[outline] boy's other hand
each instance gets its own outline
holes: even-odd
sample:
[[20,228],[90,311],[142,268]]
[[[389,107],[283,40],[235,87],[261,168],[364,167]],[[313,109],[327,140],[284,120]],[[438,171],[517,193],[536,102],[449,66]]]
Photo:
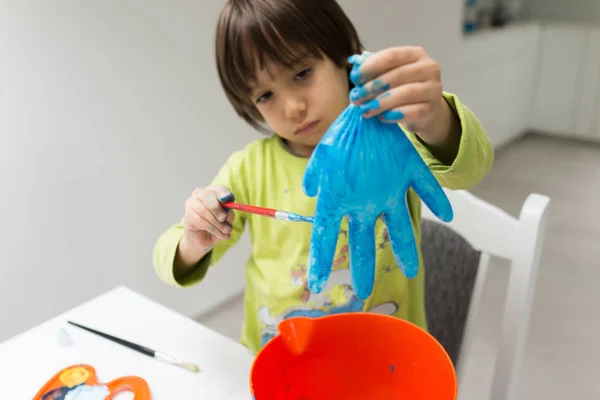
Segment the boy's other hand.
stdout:
[[450,109],[442,95],[443,90],[439,65],[431,58],[423,48],[415,46],[404,46],[388,48],[368,55],[361,64],[358,76],[354,76],[358,83],[365,86],[354,88],[350,94],[350,98],[353,103],[360,106],[365,112],[365,117],[378,117],[385,122],[402,123],[404,127],[410,131],[418,133],[425,142],[435,144],[445,141],[451,123],[448,119]]
[[232,230],[232,225],[234,214],[221,206],[220,201],[231,201],[234,197],[228,188],[221,186],[208,186],[210,187],[196,189],[186,201],[185,205],[184,226],[185,235],[190,243],[198,245],[207,251],[211,249],[220,241],[229,238]]
[[234,196],[228,188],[223,186],[210,186],[208,187],[195,189],[192,194],[185,202],[184,227],[184,235],[179,243],[178,252],[178,263],[183,267],[188,267],[194,265],[203,257],[212,250],[217,243],[230,237],[234,218],[234,212],[226,210],[221,206],[220,201],[234,201]]

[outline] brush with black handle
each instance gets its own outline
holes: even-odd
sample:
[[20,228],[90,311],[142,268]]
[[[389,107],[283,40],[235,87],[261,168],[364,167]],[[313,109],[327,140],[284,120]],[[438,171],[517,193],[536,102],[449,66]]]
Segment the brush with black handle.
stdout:
[[79,324],[71,321],[66,321],[70,324],[100,336],[117,343],[134,350],[158,360],[181,367],[192,372],[198,372],[199,370],[198,365],[188,362],[183,362],[170,355],[146,347],[141,345],[124,340]]

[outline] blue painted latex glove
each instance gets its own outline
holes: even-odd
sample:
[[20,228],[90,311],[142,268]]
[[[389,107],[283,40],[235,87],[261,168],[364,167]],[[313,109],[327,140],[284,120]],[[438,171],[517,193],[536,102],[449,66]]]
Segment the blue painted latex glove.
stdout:
[[353,287],[359,299],[366,299],[372,292],[375,274],[375,222],[381,214],[388,229],[392,249],[397,263],[409,279],[418,274],[418,252],[406,201],[407,191],[411,186],[434,214],[443,221],[450,221],[453,216],[452,208],[443,190],[412,144],[398,125],[383,122],[376,118],[363,118],[363,110],[351,103],[331,126],[314,151],[308,163],[303,179],[303,191],[310,197],[318,196],[311,240],[308,268],[308,285],[311,292],[318,293],[323,289],[330,274],[337,242],[341,220],[344,216],[348,217],[350,266]]

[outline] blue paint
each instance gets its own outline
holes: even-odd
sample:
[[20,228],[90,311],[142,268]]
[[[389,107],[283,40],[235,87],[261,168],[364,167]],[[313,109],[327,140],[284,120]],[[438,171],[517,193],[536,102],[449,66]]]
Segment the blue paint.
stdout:
[[349,75],[351,81],[355,84],[358,91],[362,90],[360,86],[361,85],[368,81],[369,77],[360,70],[360,68],[356,68],[371,54],[364,52],[360,55],[353,55],[348,58],[348,62],[355,64]]
[[350,100],[353,101],[358,101],[361,97],[360,92],[358,88],[353,88],[350,92]]
[[[450,221],[453,217],[452,208],[443,190],[419,154],[398,124],[383,122],[377,118],[362,118],[362,109],[350,103],[328,130],[310,157],[303,179],[303,190],[308,196],[317,198],[307,269],[307,282],[309,290],[319,294],[323,289],[330,275],[342,217],[347,216],[349,228],[350,269],[354,291],[360,299],[366,299],[372,292],[375,275],[375,238],[374,231],[376,219],[381,215],[388,229],[392,249],[397,264],[408,279],[417,276],[419,263],[418,252],[406,200],[407,190],[412,187],[434,214],[443,221]],[[360,63],[356,63],[350,75],[353,80],[360,76],[359,69]],[[363,58],[352,58],[362,63]]]
[[[358,83],[364,83],[365,78],[363,74],[359,69],[353,68],[350,73],[350,79],[353,83],[357,84]],[[356,88],[359,94],[360,89],[361,88]],[[354,60],[349,62],[354,63]]]
[[386,121],[399,121],[403,119],[404,115],[401,111],[397,110],[387,110],[381,114],[381,117]]
[[[366,97],[378,95],[388,90],[392,87],[380,80],[375,80],[370,84],[368,89],[367,86],[357,86],[350,91],[350,101],[357,101]],[[387,92],[386,95],[390,95]],[[384,96],[379,98],[386,97]]]
[[391,85],[383,82],[384,81],[378,80],[374,80],[368,92],[369,93],[373,95],[377,95],[387,91],[391,88]]
[[227,194],[219,198],[219,200],[221,203],[230,202],[235,202],[235,197],[233,193],[229,192]]
[[394,364],[391,364],[390,367],[390,372],[393,374],[395,372],[395,368]]
[[288,220],[296,222],[304,222],[313,223],[315,218],[292,213],[288,213]]
[[359,106],[362,112],[366,112],[374,109],[378,109],[380,106],[379,100],[376,98],[366,102]]
[[[326,311],[319,309],[312,308],[302,309],[293,309],[282,317],[285,319],[296,317],[302,317],[317,318],[325,316],[339,314],[355,312],[359,312],[363,310],[364,300],[359,299],[356,295],[353,295],[346,304],[331,307]],[[275,335],[272,333],[265,332],[261,334],[261,345],[263,346],[271,340]]]

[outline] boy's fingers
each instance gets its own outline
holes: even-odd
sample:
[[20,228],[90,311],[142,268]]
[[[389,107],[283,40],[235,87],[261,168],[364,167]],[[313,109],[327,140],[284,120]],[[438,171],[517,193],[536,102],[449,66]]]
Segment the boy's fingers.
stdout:
[[[401,108],[418,104],[429,104],[439,96],[441,96],[441,88],[434,82],[419,83],[421,82],[403,85],[392,89],[379,97],[368,101],[360,105],[360,109],[365,113],[364,117],[370,117],[378,115],[384,111],[396,108]],[[411,118],[422,119],[427,116],[427,109],[422,106],[411,110]]]
[[404,46],[400,47],[389,48],[378,52],[364,59],[364,61],[359,69],[362,75],[370,77],[372,79],[381,75],[395,68],[416,62],[425,54],[420,47],[414,46]]
[[[193,216],[194,226],[199,230],[205,230],[214,235],[223,238],[227,238],[228,232],[225,231],[225,225],[217,220],[213,214],[206,207],[201,201],[197,199],[193,199],[189,205],[190,208],[193,212]],[[201,220],[199,221],[196,220],[196,217]]]
[[350,93],[350,98],[357,106],[380,95],[386,95],[384,92],[403,85],[414,83],[439,80],[439,67],[434,62],[421,61],[406,65],[393,69],[381,75],[375,79],[370,81],[363,86],[353,88]]
[[205,206],[216,219],[220,222],[224,222],[227,217],[227,212],[222,207],[213,188],[207,188],[205,189],[201,189],[194,192],[197,199],[205,205]]
[[230,189],[223,185],[214,185],[216,186],[212,186],[212,188],[217,196],[218,200],[222,202],[231,202],[235,201],[235,198],[233,194],[230,190]]
[[186,220],[188,225],[188,229],[191,231],[197,231],[204,230],[203,224],[204,226],[205,222],[198,213],[195,212],[190,214],[188,218]]
[[228,212],[227,220],[226,220],[229,225],[233,226],[233,225],[235,218],[235,214],[234,210],[230,210],[232,211]]

